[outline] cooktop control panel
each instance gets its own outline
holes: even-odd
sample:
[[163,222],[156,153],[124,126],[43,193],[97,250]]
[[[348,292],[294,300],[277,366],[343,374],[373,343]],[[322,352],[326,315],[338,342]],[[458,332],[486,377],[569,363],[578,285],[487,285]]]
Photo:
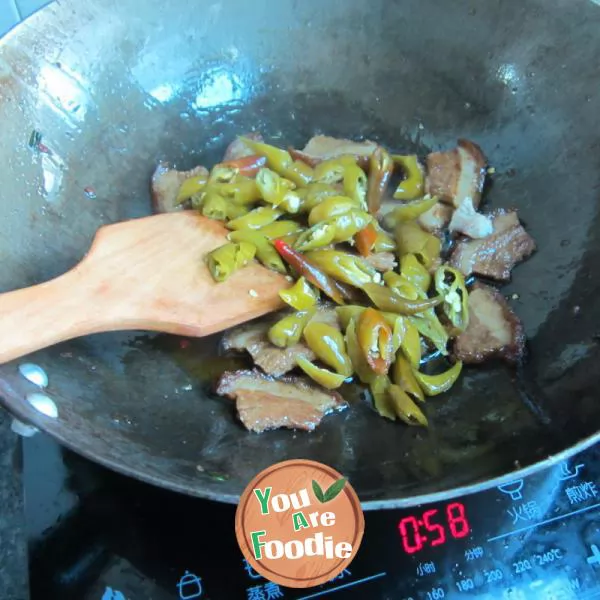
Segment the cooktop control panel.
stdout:
[[359,553],[349,568],[327,584],[302,590],[288,589],[269,582],[256,573],[243,558],[237,546],[233,528],[235,507],[195,500],[132,482],[126,500],[112,503],[110,494],[84,508],[79,522],[65,522],[62,541],[55,540],[34,553],[31,567],[33,600],[50,597],[95,600],[231,599],[254,600],[333,598],[408,600],[502,599],[509,600],[589,600],[600,597],[600,448],[594,448],[542,472],[474,495],[410,509],[367,512],[365,534]]

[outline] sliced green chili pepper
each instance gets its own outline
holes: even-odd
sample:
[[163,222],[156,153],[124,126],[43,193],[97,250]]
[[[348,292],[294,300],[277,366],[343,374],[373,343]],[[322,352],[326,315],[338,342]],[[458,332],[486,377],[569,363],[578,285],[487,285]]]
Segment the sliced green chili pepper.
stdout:
[[352,210],[360,209],[360,205],[354,200],[348,197],[338,195],[324,198],[320,203],[311,210],[308,219],[309,225],[314,225],[320,222],[329,220],[337,216],[348,212]]
[[377,376],[368,364],[360,348],[356,332],[356,318],[350,319],[346,328],[345,337],[347,351],[351,361],[354,371],[362,383],[367,384],[371,383]]
[[228,204],[224,197],[213,191],[208,191],[204,197],[201,211],[204,216],[215,220],[226,221],[228,209]]
[[286,262],[300,275],[304,277],[338,304],[344,304],[344,298],[341,290],[337,285],[335,280],[330,277],[316,265],[298,252],[294,250],[279,238],[272,243],[282,258]]
[[400,258],[400,273],[425,293],[428,291],[431,284],[432,277],[429,272],[419,261],[414,254],[406,254]]
[[289,185],[285,183],[285,179],[280,176],[277,172],[268,168],[261,168],[257,174],[255,179],[256,185],[263,199],[268,203],[277,208],[282,201],[284,194],[290,190]]
[[307,230],[301,233],[294,245],[294,249],[304,252],[327,246],[334,242],[336,235],[336,226],[334,222],[322,222],[314,225]]
[[230,229],[236,230],[249,229],[258,229],[263,228],[277,220],[282,214],[282,212],[271,207],[267,206],[268,207],[260,207],[253,210],[241,217],[232,220],[226,225]]
[[306,190],[305,196],[302,199],[301,212],[309,212],[323,200],[328,197],[333,196],[340,196],[340,191],[325,183],[314,182],[309,184],[306,188],[301,188]]
[[392,252],[396,250],[396,243],[390,235],[380,227],[378,223],[374,222],[374,226],[377,232],[377,237],[374,244],[373,249],[375,253],[384,252]]
[[216,165],[211,171],[208,178],[208,184],[219,183],[227,183],[231,182],[235,179],[238,174],[238,170],[234,168],[218,166],[220,165]]
[[409,280],[402,275],[400,275],[392,271],[387,271],[383,276],[384,281],[388,287],[399,293],[403,297],[410,300],[415,300],[420,297],[420,288],[418,288]]
[[404,174],[404,178],[393,195],[395,199],[411,200],[422,197],[424,188],[424,170],[418,160],[417,155],[409,155],[405,156],[397,155],[392,155],[393,161],[401,167]]
[[346,165],[343,175],[343,182],[344,194],[360,204],[359,205],[363,211],[367,209],[366,197],[368,182],[365,172],[355,163]]
[[421,410],[400,386],[391,384],[387,390],[391,400],[391,404],[394,408],[396,415],[407,424],[413,426],[422,426],[427,427],[428,423],[427,419]]
[[261,192],[257,184],[256,180],[251,178],[238,176],[235,180],[229,183],[222,183],[210,184],[214,189],[237,205],[249,205],[261,199]]
[[[403,316],[399,315],[394,315],[396,319],[393,319],[392,323],[389,323],[392,328],[392,343],[393,353],[395,354],[402,345],[405,340],[406,335],[407,331],[407,318]],[[389,314],[394,314],[392,313],[386,313]]]
[[[300,311],[309,309],[315,306],[319,298],[318,290],[317,291],[311,287],[304,277],[300,277],[293,286],[285,290],[280,290],[279,295],[284,302],[293,308]],[[281,261],[281,259],[272,246],[271,247]]]
[[351,211],[332,218],[327,222],[334,224],[335,228],[334,242],[339,243],[346,242],[352,240],[355,235],[370,224],[372,218],[367,212],[356,210]]
[[176,206],[186,201],[199,192],[203,190],[208,180],[208,175],[205,173],[193,176],[184,180],[179,189],[176,201]]
[[345,170],[350,166],[356,166],[356,162],[349,156],[342,156],[325,160],[314,167],[314,172],[313,177],[315,182],[319,182],[329,184],[333,184],[341,182],[344,178]]
[[371,155],[369,161],[369,170],[367,194],[367,200],[368,210],[371,215],[376,215],[380,207],[382,197],[389,183],[393,170],[393,162],[388,152],[379,145]]
[[359,346],[369,366],[376,374],[381,375],[387,374],[393,358],[392,338],[392,330],[382,315],[376,310],[371,308],[367,308],[361,313],[357,323],[357,334]]
[[[266,267],[277,272],[286,273],[286,268],[281,258],[267,238],[258,231],[254,230],[240,230],[229,233],[228,238],[230,241],[239,243],[244,242],[250,243],[256,247],[256,258]],[[280,295],[285,292],[283,290]],[[302,309],[294,307],[298,310]]]
[[[299,231],[301,232],[285,235],[278,239],[280,239],[285,243],[291,247],[293,248],[295,244],[299,238],[303,231]],[[273,240],[273,237],[269,239]]]
[[283,197],[279,206],[285,211],[291,214],[295,214],[299,212],[302,203],[302,199],[299,193],[294,190],[286,192]]
[[399,386],[408,394],[416,400],[422,402],[425,400],[424,394],[414,374],[412,365],[402,353],[398,352],[393,367],[393,380],[395,384]]
[[200,191],[192,196],[191,199],[191,207],[196,210],[200,210],[202,207],[206,193],[205,191]]
[[226,213],[226,217],[229,221],[243,216],[250,212],[250,208],[246,206],[234,204],[233,202],[227,202]]
[[446,371],[437,375],[427,375],[417,371],[414,372],[415,377],[419,383],[424,393],[428,396],[434,396],[445,392],[451,388],[458,378],[461,372],[463,364],[462,361],[458,361]]
[[281,348],[285,348],[298,343],[301,339],[304,328],[314,314],[315,310],[308,310],[294,313],[283,318],[273,325],[268,331],[267,336],[270,342]]
[[396,409],[388,392],[391,383],[388,377],[384,375],[385,376],[378,376],[370,382],[369,386],[373,400],[374,407],[381,416],[390,420],[395,421],[396,419]]
[[434,279],[437,292],[443,297],[444,301],[442,307],[449,320],[460,331],[464,331],[467,327],[469,322],[468,299],[468,294],[462,273],[451,267],[444,265],[436,270]]
[[307,258],[330,276],[344,283],[360,288],[372,282],[379,280],[381,276],[378,272],[360,257],[343,252],[334,250],[315,250],[307,253]]
[[404,254],[414,254],[427,269],[431,268],[435,261],[439,258],[441,251],[441,240],[436,236],[426,232],[414,221],[398,224],[396,231],[397,246],[400,260]]
[[229,242],[217,248],[209,253],[206,258],[208,267],[214,280],[218,282],[224,281],[237,270],[245,266],[254,258],[256,250],[255,246],[245,242],[237,243]]
[[298,366],[312,379],[327,389],[334,389],[340,387],[347,378],[343,375],[332,372],[326,369],[321,368],[315,365],[303,357],[297,357],[296,360]]
[[365,307],[354,305],[346,305],[344,306],[340,306],[335,308],[336,313],[339,321],[343,330],[347,330],[351,321],[359,317],[361,313],[365,310]]
[[436,306],[441,302],[441,298],[437,297],[426,300],[419,300],[415,301],[404,298],[395,291],[386,287],[376,284],[369,283],[361,287],[367,294],[373,303],[381,310],[407,315],[416,314],[428,309]]
[[386,223],[392,222],[393,224],[397,224],[401,222],[405,222],[414,220],[422,214],[429,210],[438,202],[438,198],[434,196],[435,197],[428,197],[418,200],[401,204],[392,211],[386,217]]
[[439,320],[434,310],[432,309],[419,314],[409,317],[411,322],[421,335],[428,340],[444,355],[448,355],[447,346],[449,339],[448,333]]
[[275,221],[260,228],[260,232],[268,238],[271,239],[279,238],[302,232],[302,228],[300,224],[294,221],[288,220],[281,220],[279,221]]
[[289,152],[271,145],[255,141],[244,137],[239,138],[257,154],[266,158],[269,168],[275,171],[282,176],[294,182],[296,185],[301,186],[308,184],[312,179],[312,168],[308,165],[300,161],[294,161]]
[[413,317],[407,317],[403,323],[403,336],[400,345],[400,349],[409,362],[414,368],[418,368],[421,360],[422,353],[421,342],[418,329],[414,323]]
[[353,372],[351,361],[347,353],[343,335],[338,329],[326,323],[313,320],[308,323],[303,332],[303,336],[308,346],[322,362],[332,368],[339,374],[347,378],[351,376]]
[[295,181],[299,186],[304,186],[308,184],[312,181],[313,177],[313,170],[311,166],[301,160],[294,160],[292,166],[293,174],[294,176],[290,178]]
[[409,319],[411,318],[391,313],[382,313],[392,328],[392,345],[394,354],[396,354],[400,348],[410,363],[418,367],[421,359],[421,342],[418,331]]

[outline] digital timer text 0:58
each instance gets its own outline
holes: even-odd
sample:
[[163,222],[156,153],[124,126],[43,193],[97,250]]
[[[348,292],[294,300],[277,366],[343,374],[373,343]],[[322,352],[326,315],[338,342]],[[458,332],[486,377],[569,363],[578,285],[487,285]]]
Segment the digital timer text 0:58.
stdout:
[[456,502],[447,505],[444,512],[434,508],[426,511],[420,517],[408,516],[401,519],[398,524],[398,530],[401,536],[404,550],[410,554],[420,551],[427,545],[433,547],[442,545],[448,540],[447,530],[452,538],[458,539],[466,537],[471,531],[465,512],[465,506],[461,503]]

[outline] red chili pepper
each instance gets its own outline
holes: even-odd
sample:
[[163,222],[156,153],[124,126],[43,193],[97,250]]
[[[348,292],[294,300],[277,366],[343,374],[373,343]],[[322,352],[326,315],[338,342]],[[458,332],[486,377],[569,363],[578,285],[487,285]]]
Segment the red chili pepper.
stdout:
[[293,249],[281,239],[273,240],[273,245],[282,258],[300,275],[304,276],[308,281],[317,287],[338,304],[343,305],[344,300],[336,281],[322,271],[315,265],[310,262],[301,254]]
[[266,157],[255,155],[250,155],[221,163],[218,167],[226,167],[238,169],[241,175],[251,177],[257,174],[260,169],[264,167],[267,163]]
[[366,308],[359,317],[356,331],[359,346],[367,362],[372,370],[379,375],[383,375],[387,374],[393,358],[392,334],[392,329],[380,312],[372,308]]
[[366,257],[371,254],[371,250],[377,239],[377,232],[372,223],[357,233],[354,237],[355,244],[358,251],[361,256]]

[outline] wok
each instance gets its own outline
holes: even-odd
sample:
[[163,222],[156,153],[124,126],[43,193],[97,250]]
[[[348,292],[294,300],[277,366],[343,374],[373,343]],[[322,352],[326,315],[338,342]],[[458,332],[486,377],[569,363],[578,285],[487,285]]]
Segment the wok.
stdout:
[[123,473],[179,492],[233,503],[256,472],[284,458],[302,457],[326,462],[349,477],[366,508],[411,505],[492,486],[555,462],[595,442],[600,436],[599,370],[600,348],[600,217],[598,206],[600,177],[599,6],[589,0],[489,0],[485,5],[466,0],[280,1],[259,3],[236,0],[194,3],[172,0],[80,2],[64,0],[41,11],[6,36],[0,45],[0,216],[0,292],[35,284],[64,273],[83,257],[99,225],[150,214],[148,181],[159,159],[184,168],[215,163],[234,136],[254,128],[280,144],[302,144],[315,132],[379,140],[394,149],[420,152],[451,147],[462,136],[481,144],[496,172],[487,196],[487,207],[514,206],[539,246],[536,255],[515,270],[512,283],[505,289],[525,325],[529,342],[527,363],[516,371],[497,363],[469,369],[451,392],[428,402],[429,430],[416,429],[379,419],[364,402],[354,403],[346,412],[328,417],[314,433],[279,431],[258,435],[247,433],[236,420],[232,402],[209,393],[205,377],[219,368],[214,339],[194,340],[184,349],[179,338],[136,331],[93,335],[48,348],[25,359],[42,366],[50,378],[47,393],[59,407],[57,419],[38,413],[25,399],[38,389],[18,373],[22,360],[0,366],[0,393],[6,409],[84,456]]

